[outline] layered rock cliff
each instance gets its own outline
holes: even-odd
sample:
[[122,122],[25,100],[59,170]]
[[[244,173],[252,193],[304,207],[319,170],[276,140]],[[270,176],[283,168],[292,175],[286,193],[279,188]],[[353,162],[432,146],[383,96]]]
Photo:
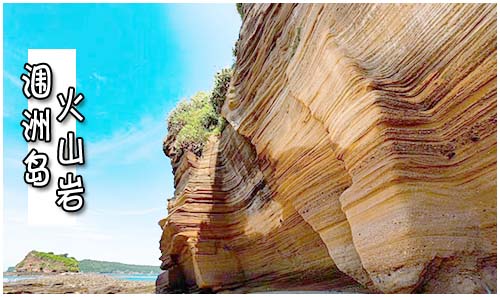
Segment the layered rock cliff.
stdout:
[[260,4],[243,6],[244,19],[237,47],[237,61],[222,113],[229,123],[220,136],[211,138],[200,158],[187,151],[180,156],[169,151],[167,138],[166,153],[171,157],[175,175],[176,196],[168,203],[168,216],[159,222],[163,232],[160,244],[163,273],[157,281],[157,292],[194,290],[247,292],[269,290],[323,290],[383,292],[475,293],[496,291],[496,4],[408,4],[404,5],[360,4]]

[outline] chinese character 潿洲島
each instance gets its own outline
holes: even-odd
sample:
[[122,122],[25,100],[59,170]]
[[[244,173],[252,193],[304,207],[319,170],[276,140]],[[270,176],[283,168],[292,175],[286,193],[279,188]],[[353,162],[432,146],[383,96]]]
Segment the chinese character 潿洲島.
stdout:
[[23,92],[24,96],[28,99],[32,98],[39,99],[46,99],[50,96],[52,89],[52,71],[49,65],[45,63],[35,64],[31,65],[27,63],[24,65],[24,69],[28,71],[28,74],[22,74],[20,78],[24,81]]
[[28,142],[34,142],[38,140],[49,142],[51,141],[51,108],[45,108],[42,112],[38,109],[34,109],[30,112],[29,110],[25,109],[23,112],[23,114],[29,122],[23,119],[20,124],[23,128],[23,135],[24,139]]
[[24,179],[26,183],[38,188],[45,187],[50,181],[50,171],[47,165],[48,165],[49,160],[47,155],[43,153],[39,153],[34,147],[25,158],[23,161],[26,167],[26,170],[24,175]]

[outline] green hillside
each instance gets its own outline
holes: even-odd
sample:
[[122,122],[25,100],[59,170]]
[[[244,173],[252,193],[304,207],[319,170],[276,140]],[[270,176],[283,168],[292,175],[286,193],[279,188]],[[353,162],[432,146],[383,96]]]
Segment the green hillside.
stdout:
[[157,266],[139,265],[126,264],[115,262],[102,261],[90,260],[87,259],[79,261],[80,271],[84,273],[88,272],[101,273],[140,273],[144,274],[151,273],[159,273],[161,269]]
[[127,264],[115,262],[91,260],[87,259],[79,261],[72,257],[70,257],[66,254],[55,254],[51,252],[30,251],[25,257],[25,258],[14,267],[9,267],[7,272],[12,273],[18,273],[22,274],[31,273],[39,274],[48,273],[76,272],[89,273],[114,273],[137,274],[159,274],[161,271],[159,267],[160,266],[138,265]]
[[42,252],[33,250],[27,254],[23,260],[14,267],[15,268],[10,271],[20,273],[50,273],[73,272],[79,272],[79,264],[76,259],[65,254],[58,255],[51,252]]

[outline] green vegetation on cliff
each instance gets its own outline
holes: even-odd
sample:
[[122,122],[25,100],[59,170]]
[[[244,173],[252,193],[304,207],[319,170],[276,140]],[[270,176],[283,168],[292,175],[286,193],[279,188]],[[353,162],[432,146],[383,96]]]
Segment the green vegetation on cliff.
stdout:
[[243,3],[236,3],[236,7],[239,15],[240,15],[240,17],[243,21],[244,17],[243,6]]
[[78,262],[74,257],[70,257],[66,254],[57,255],[51,252],[47,252],[31,251],[22,261],[15,266],[14,271],[17,272],[29,273],[48,272],[79,272],[79,267]]
[[226,98],[226,94],[228,90],[232,75],[233,69],[231,68],[223,68],[215,75],[214,80],[214,86],[210,95],[210,101],[218,115],[220,114],[222,106]]
[[188,100],[181,101],[168,117],[168,126],[169,134],[175,135],[175,140],[173,144],[176,150],[187,150],[191,151],[199,156],[201,154],[204,144],[210,136],[219,134],[222,121],[210,102],[209,94],[205,92],[198,92]]
[[73,272],[96,273],[159,273],[161,269],[157,266],[126,264],[115,262],[88,260],[77,261],[74,257],[70,257],[66,254],[57,255],[51,252],[30,251],[25,257],[25,258],[14,267],[10,267],[6,272],[19,273],[23,274],[28,273],[50,273]]
[[74,257],[70,257],[66,254],[57,255],[51,252],[44,252],[34,251],[34,255],[39,258],[48,260],[50,261],[63,263],[71,271],[78,271],[78,262]]
[[176,151],[188,150],[200,156],[203,150],[204,145],[210,136],[215,135],[219,135],[226,125],[226,121],[220,114],[220,110],[225,100],[232,73],[232,68],[225,68],[218,72],[214,78],[214,87],[210,93],[204,92],[198,92],[188,100],[182,100],[169,115],[168,120],[168,127],[169,135],[174,136],[173,146]]
[[161,269],[157,266],[139,265],[125,264],[116,262],[100,261],[90,260],[86,259],[79,262],[80,266],[80,271],[83,272],[106,273],[140,273],[144,274],[151,273],[159,273]]

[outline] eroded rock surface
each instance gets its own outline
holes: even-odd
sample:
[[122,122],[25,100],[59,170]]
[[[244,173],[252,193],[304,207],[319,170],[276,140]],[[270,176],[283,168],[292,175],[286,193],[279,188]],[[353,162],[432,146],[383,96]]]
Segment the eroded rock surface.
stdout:
[[154,293],[155,287],[153,283],[141,281],[132,281],[120,280],[106,275],[98,274],[77,273],[71,274],[46,275],[31,279],[27,279],[3,283],[3,293],[8,294],[149,294]]
[[199,159],[188,152],[172,158],[175,175],[176,196],[168,205],[168,217],[160,222],[163,232],[160,245],[165,273],[159,281],[162,293],[170,290],[245,291],[280,290],[325,290],[387,292],[471,293],[496,292],[496,5],[492,4],[353,4],[278,5],[243,5],[244,17],[237,49],[237,62],[222,114],[230,122],[221,136],[212,138]]

